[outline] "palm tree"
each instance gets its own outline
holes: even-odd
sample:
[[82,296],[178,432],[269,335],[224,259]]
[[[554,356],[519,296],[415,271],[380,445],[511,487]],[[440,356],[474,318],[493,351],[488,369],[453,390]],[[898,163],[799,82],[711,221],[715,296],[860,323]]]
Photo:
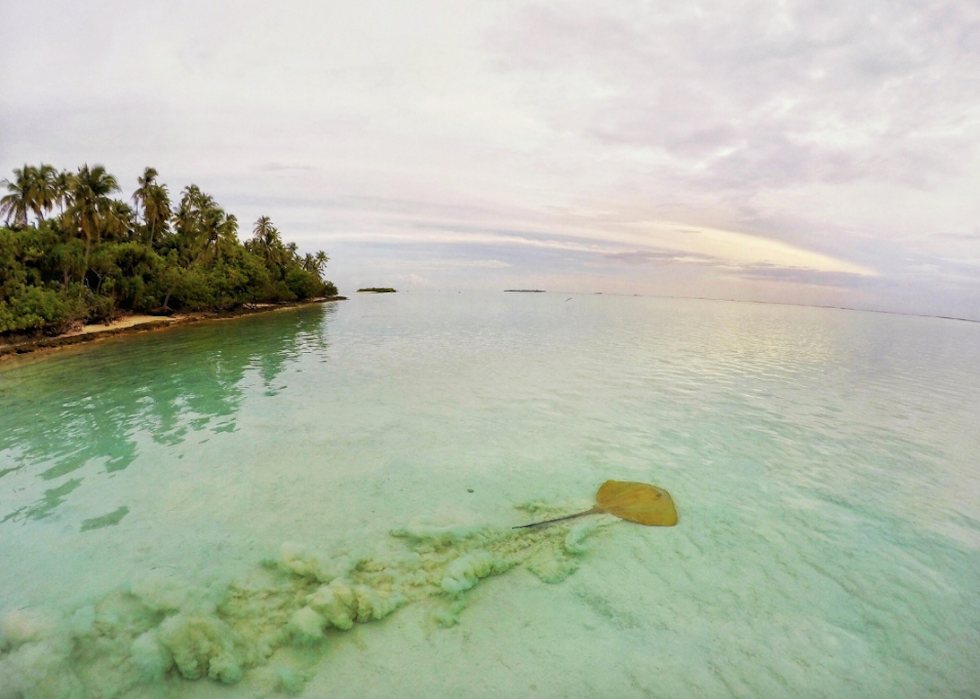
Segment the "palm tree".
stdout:
[[316,253],[314,257],[314,263],[316,274],[322,278],[322,274],[329,260],[329,258],[325,252],[321,250]]
[[178,245],[188,239],[193,238],[197,225],[198,211],[193,202],[196,197],[201,191],[195,185],[190,185],[183,190],[179,206],[173,214],[173,222],[178,238]]
[[17,168],[13,169],[14,181],[4,179],[0,184],[6,186],[9,193],[0,200],[0,215],[4,216],[8,225],[12,223],[27,226],[27,214],[30,207],[29,198],[33,168],[26,165],[21,169]]
[[219,209],[220,214],[217,218],[213,229],[208,238],[207,245],[212,249],[213,253],[212,260],[220,259],[227,250],[233,248],[238,239],[237,237],[238,225],[237,218],[233,215],[229,215]]
[[157,233],[166,231],[168,223],[172,215],[171,205],[166,185],[159,184],[151,187],[144,202],[144,216],[147,228],[150,247],[155,244]]
[[253,229],[254,240],[270,241],[278,238],[278,232],[268,216],[261,216],[256,222]]
[[193,184],[186,187],[183,191],[179,206],[173,217],[177,233],[180,238],[180,242],[191,247],[199,236],[203,225],[203,220],[207,212],[218,207],[211,196],[201,191],[198,186]]
[[53,185],[55,192],[55,201],[60,207],[62,216],[64,215],[66,206],[69,202],[71,193],[73,189],[73,182],[74,176],[66,170],[62,170],[53,177]]
[[213,260],[219,259],[224,249],[237,241],[237,218],[221,209],[210,195],[204,193],[195,185],[190,185],[184,190],[179,209],[174,216],[178,234],[187,251],[197,246],[197,254],[167,291],[162,305],[165,309],[173,292],[180,283],[187,272],[201,262],[210,251]]
[[212,197],[202,191],[195,185],[190,185],[183,190],[179,206],[173,217],[176,233],[176,241],[178,253],[183,256],[193,255],[194,251],[201,249],[202,242],[206,241],[210,235],[209,228],[217,225],[216,218],[221,211]]
[[118,240],[128,238],[130,233],[134,226],[135,215],[133,209],[125,203],[117,200],[109,200],[108,204],[101,213],[102,219],[102,228],[109,238]]
[[92,240],[101,241],[102,220],[105,212],[109,209],[108,194],[121,190],[114,176],[108,174],[102,165],[96,165],[91,168],[86,164],[80,168],[77,175],[73,178],[72,207],[71,211],[85,240],[85,267],[87,272],[91,244]]
[[262,216],[257,220],[253,229],[253,240],[259,243],[264,247],[271,250],[281,246],[281,239],[280,234],[276,227],[272,224],[271,219],[267,216]]
[[237,218],[233,215],[228,215],[221,208],[214,207],[203,212],[202,222],[203,242],[198,255],[188,268],[192,267],[199,262],[210,252],[213,261],[221,258],[222,252],[237,241]]
[[165,227],[172,214],[168,191],[165,185],[157,184],[158,171],[151,167],[146,167],[143,175],[138,177],[139,186],[133,195],[132,199],[137,208],[137,214],[142,205],[149,245],[153,246],[157,232]]
[[238,224],[237,217],[233,215],[226,215],[219,227],[218,233],[219,237],[216,250],[219,256],[224,248],[233,248],[238,242]]
[[315,254],[307,253],[303,258],[301,264],[302,268],[306,271],[316,273],[318,277],[322,277],[322,273],[325,266],[329,259],[324,251],[319,251]]
[[145,211],[145,203],[150,191],[155,184],[158,173],[153,167],[145,167],[143,175],[137,178],[139,186],[135,191],[132,197],[133,202],[136,207],[137,215],[139,212],[139,207],[142,203]]
[[253,238],[245,244],[248,249],[261,257],[270,269],[275,269],[284,262],[286,250],[283,245],[279,232],[273,224],[268,216],[262,216],[257,220],[253,229]]
[[44,221],[44,211],[50,212],[57,199],[57,185],[56,180],[58,173],[52,165],[42,163],[38,168],[31,168],[32,172],[29,188],[29,204],[39,221]]

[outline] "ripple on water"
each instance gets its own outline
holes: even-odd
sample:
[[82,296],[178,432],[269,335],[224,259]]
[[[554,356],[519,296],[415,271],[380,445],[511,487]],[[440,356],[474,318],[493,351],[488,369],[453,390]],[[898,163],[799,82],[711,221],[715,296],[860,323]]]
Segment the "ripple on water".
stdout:
[[[404,294],[127,338],[0,365],[0,579],[7,613],[0,653],[6,677],[52,677],[50,688],[72,680],[111,695],[99,676],[136,696],[149,685],[180,696],[190,675],[213,676],[196,684],[235,681],[259,696],[294,690],[311,696],[467,696],[538,695],[852,697],[969,696],[980,683],[975,663],[980,654],[980,466],[980,328],[971,324],[815,309],[608,297],[547,298]],[[511,507],[534,497],[564,511],[588,508],[597,485],[607,478],[653,482],[671,490],[681,523],[668,531],[617,523],[594,534],[590,551],[568,551],[558,528],[542,535],[537,558],[487,536],[528,518]],[[270,569],[255,566],[286,540],[305,541],[348,563],[367,549],[371,555],[338,576],[385,620],[341,633],[343,591],[322,592],[326,573],[289,548]],[[481,532],[463,545],[444,532]],[[389,539],[392,528],[431,537]]]

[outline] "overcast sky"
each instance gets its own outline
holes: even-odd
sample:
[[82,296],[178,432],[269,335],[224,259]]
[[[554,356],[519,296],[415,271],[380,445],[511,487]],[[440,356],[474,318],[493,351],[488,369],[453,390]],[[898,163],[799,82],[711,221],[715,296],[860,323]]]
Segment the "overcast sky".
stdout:
[[363,284],[441,290],[523,287],[589,292],[683,295],[841,305],[980,318],[980,2],[825,0],[810,2],[510,2],[114,1],[0,0],[0,178],[24,163],[49,162],[60,168],[100,162],[119,178],[128,198],[144,165],[155,165],[174,196],[193,181],[245,224],[267,214],[303,250],[325,249],[331,256],[330,275],[345,292]]

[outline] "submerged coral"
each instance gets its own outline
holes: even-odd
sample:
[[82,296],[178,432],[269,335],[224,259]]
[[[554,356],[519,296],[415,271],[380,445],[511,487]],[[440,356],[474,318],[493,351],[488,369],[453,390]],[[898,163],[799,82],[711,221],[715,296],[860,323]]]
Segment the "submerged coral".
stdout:
[[405,543],[405,550],[388,555],[318,554],[296,544],[284,543],[276,560],[263,562],[270,572],[261,584],[231,583],[206,587],[188,586],[171,577],[144,576],[94,602],[62,615],[38,610],[15,610],[0,618],[0,699],[86,699],[90,697],[120,697],[141,687],[179,677],[190,681],[205,678],[228,684],[237,683],[256,667],[256,681],[276,691],[299,691],[307,676],[293,667],[275,667],[274,655],[286,646],[316,647],[324,642],[330,630],[347,631],[356,624],[381,620],[405,604],[426,599],[443,600],[432,619],[442,627],[457,624],[466,605],[465,594],[486,578],[501,574],[522,564],[546,583],[560,582],[577,568],[576,558],[586,551],[584,540],[601,525],[592,522],[519,530],[480,527],[409,527],[390,532]]

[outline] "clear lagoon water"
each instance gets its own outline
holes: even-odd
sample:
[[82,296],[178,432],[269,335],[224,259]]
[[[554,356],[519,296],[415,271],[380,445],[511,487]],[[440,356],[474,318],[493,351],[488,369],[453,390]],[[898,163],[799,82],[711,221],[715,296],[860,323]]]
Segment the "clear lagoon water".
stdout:
[[[115,339],[0,363],[0,697],[683,697],[980,697],[980,324],[811,308],[608,296],[407,293],[386,295]],[[676,528],[642,527],[603,515],[527,531],[509,527],[589,507],[605,479],[651,482],[671,491],[681,518]]]

